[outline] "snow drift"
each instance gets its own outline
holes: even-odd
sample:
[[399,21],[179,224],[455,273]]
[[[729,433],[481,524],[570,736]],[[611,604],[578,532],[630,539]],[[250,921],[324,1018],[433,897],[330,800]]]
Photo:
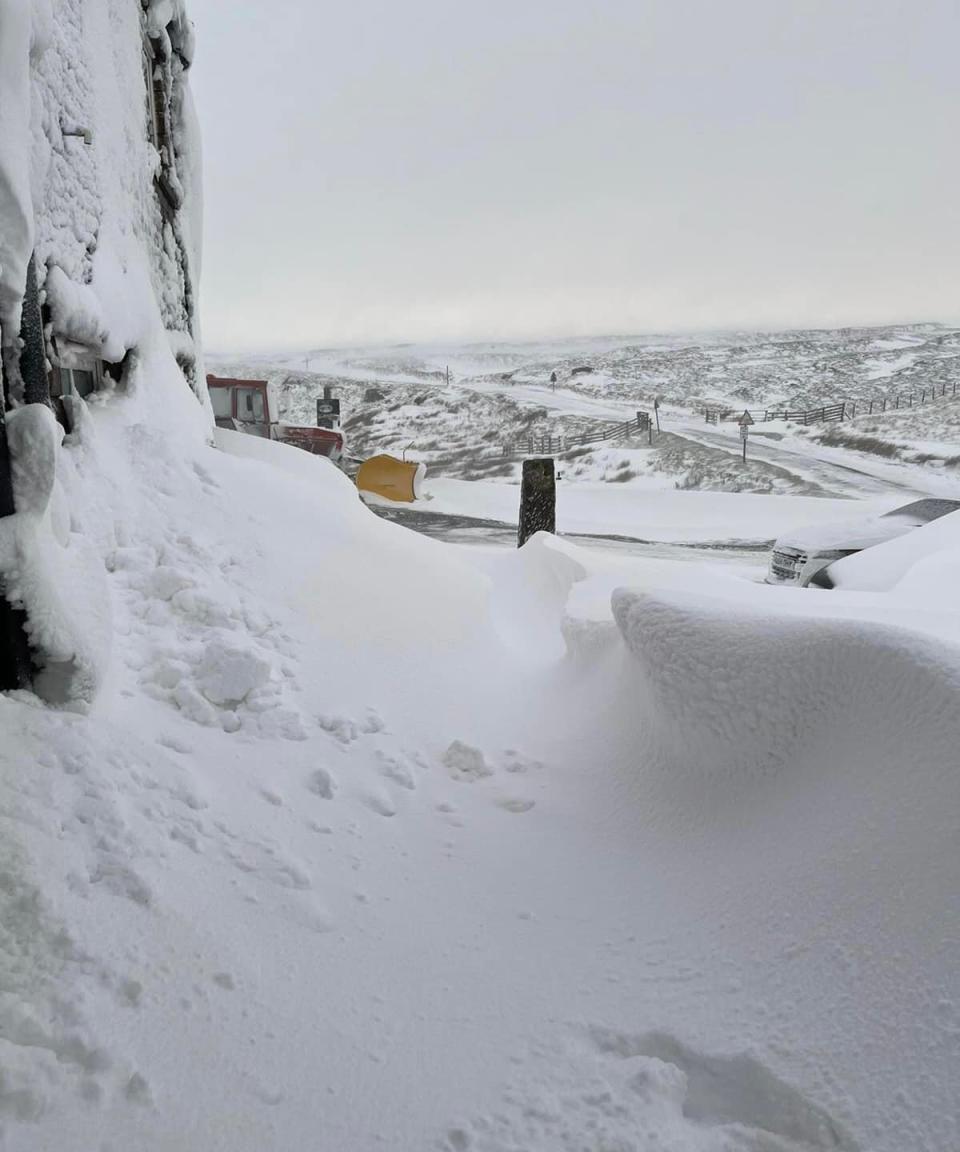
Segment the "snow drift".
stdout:
[[71,519],[69,503],[57,470],[63,433],[46,405],[29,405],[13,411],[7,419],[7,435],[11,453],[16,513],[0,520],[0,582],[10,603],[27,611],[27,633],[33,652],[43,653],[43,664],[34,680],[34,690],[48,702],[89,707],[106,671],[111,631],[109,600],[102,558]]
[[[57,0],[36,90],[45,127],[36,154],[43,203],[72,209],[40,216],[36,244],[62,334],[126,356],[117,386],[77,403],[66,439],[45,409],[22,407],[11,418],[18,510],[0,526],[0,562],[50,660],[37,685],[74,708],[50,708],[33,692],[0,697],[0,1126],[10,1152],[373,1149],[554,1152],[559,1148],[944,1152],[960,1145],[956,1107],[959,968],[949,926],[958,921],[958,616],[942,598],[931,610],[902,583],[896,596],[793,595],[689,564],[617,560],[539,537],[518,554],[494,558],[430,541],[375,518],[329,462],[256,438],[217,433],[188,384],[195,347],[174,233],[160,223],[152,181],[157,159],[141,146],[140,57],[107,52],[114,27],[139,49],[138,6]],[[150,25],[178,42],[179,69],[193,52],[180,4],[152,3]],[[69,155],[57,129],[60,101],[74,124],[93,124],[93,146]],[[195,158],[175,173],[185,193],[195,178]],[[183,221],[182,248],[196,262],[195,239]],[[0,20],[28,8],[0,0]]]

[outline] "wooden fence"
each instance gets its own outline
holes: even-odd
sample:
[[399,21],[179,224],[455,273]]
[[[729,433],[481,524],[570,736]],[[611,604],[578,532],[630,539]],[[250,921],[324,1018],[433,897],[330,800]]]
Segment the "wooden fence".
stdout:
[[607,425],[594,431],[581,434],[550,434],[532,435],[510,446],[504,446],[503,451],[504,456],[522,454],[529,456],[534,455],[553,455],[575,448],[588,446],[605,442],[614,442],[629,438],[636,433],[646,433],[652,441],[653,426],[649,412],[638,412],[635,419]]
[[[957,384],[953,383],[904,394],[867,401],[846,401],[803,410],[775,409],[753,410],[749,413],[754,423],[782,420],[806,424],[841,421],[854,418],[857,414],[864,415],[910,408],[937,400],[957,397]],[[721,422],[737,422],[742,418],[743,409],[722,409],[708,406],[704,408],[705,423],[717,425]]]

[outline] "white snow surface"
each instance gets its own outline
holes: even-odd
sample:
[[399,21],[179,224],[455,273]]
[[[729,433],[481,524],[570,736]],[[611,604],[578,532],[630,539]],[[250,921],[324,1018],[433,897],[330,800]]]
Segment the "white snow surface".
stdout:
[[[942,571],[945,575],[949,568],[949,558],[960,546],[960,512],[954,512],[889,541],[843,559],[831,567],[831,577],[838,586],[844,589],[872,591],[886,591],[905,584],[922,601],[920,570],[929,573]],[[950,594],[949,580],[941,585],[938,578],[929,590],[943,600]]]
[[102,688],[86,715],[47,709],[28,693],[0,699],[0,923],[0,1107],[7,1148],[25,1150],[471,1149],[937,1150],[958,1146],[957,851],[960,630],[955,606],[878,593],[817,593],[765,587],[706,566],[612,556],[537,536],[523,551],[484,555],[432,541],[375,518],[330,462],[252,437],[222,432],[207,446],[203,413],[165,359],[134,389],[90,407],[85,434],[61,448],[59,469],[107,588],[115,643]]
[[[538,536],[518,553],[445,546],[376,518],[328,460],[212,427],[173,358],[191,351],[169,250],[147,257],[157,224],[150,149],[140,144],[139,58],[108,51],[113,31],[139,37],[137,5],[57,0],[56,19],[25,25],[26,3],[0,0],[0,55],[30,35],[36,56],[31,169],[41,263],[59,269],[47,286],[61,330],[133,353],[121,387],[75,405],[75,430],[64,442],[46,410],[20,408],[10,421],[18,507],[0,532],[2,574],[50,658],[36,689],[0,698],[0,1140],[12,1152],[294,1152],[325,1150],[804,1152],[953,1152],[959,1145],[960,1014],[958,801],[960,615],[945,589],[957,565],[949,550],[904,566],[892,591],[820,593],[765,587],[711,565],[613,556]],[[849,502],[646,490],[623,495],[585,481],[581,520],[589,529],[682,540],[769,539],[794,518],[849,516]],[[517,496],[507,485],[432,491],[455,511]],[[193,53],[182,4],[159,0],[149,16]],[[22,120],[27,97],[4,55],[0,106]],[[0,131],[0,171],[23,181],[23,140]],[[95,132],[90,148],[59,132],[60,115]],[[6,216],[1,230],[14,262],[30,250]],[[200,237],[184,223],[183,243],[195,268]],[[187,190],[199,173],[195,156],[180,171]],[[191,137],[188,96],[176,131]]]
[[22,287],[32,249],[34,233],[30,195],[30,69],[31,51],[36,42],[33,6],[23,0],[0,0],[0,322],[4,343],[11,344],[19,332]]
[[[612,534],[669,542],[767,542],[792,529],[844,523],[855,510],[863,517],[891,509],[898,501],[886,497],[860,501],[793,496],[643,488],[584,481],[569,483],[559,481],[557,493],[557,530],[569,534]],[[467,481],[427,476],[424,486],[425,509],[438,514],[459,515],[516,523],[519,511],[520,485],[491,481]]]

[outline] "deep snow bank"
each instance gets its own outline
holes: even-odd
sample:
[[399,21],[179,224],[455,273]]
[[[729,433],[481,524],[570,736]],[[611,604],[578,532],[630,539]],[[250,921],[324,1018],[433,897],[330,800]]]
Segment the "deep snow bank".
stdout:
[[[956,784],[936,758],[953,732],[938,713],[941,645],[918,682],[932,736],[902,774],[895,716],[881,716],[884,760],[831,721],[821,748],[798,708],[793,741],[761,727],[781,683],[748,600],[764,597],[773,617],[848,600],[767,590],[689,565],[614,559],[542,537],[479,568],[470,555],[374,518],[330,463],[283,446],[225,433],[208,447],[193,397],[174,388],[176,364],[157,355],[142,386],[90,405],[85,431],[63,447],[58,464],[87,537],[102,559],[114,624],[114,649],[102,693],[84,717],[43,709],[32,696],[0,700],[0,918],[10,931],[0,939],[0,1044],[8,1073],[0,1111],[15,1152],[82,1152],[108,1143],[145,1152],[322,1148],[487,1150],[636,1145],[639,1131],[682,1149],[950,1149],[952,958],[942,939],[957,881],[949,845]],[[662,614],[640,628],[645,666],[626,650],[608,610],[612,583],[642,583]],[[734,709],[738,627],[767,674],[744,682],[754,738],[746,771],[738,758]],[[598,630],[603,642],[559,656],[564,613]],[[889,711],[900,707],[892,675],[879,686]],[[860,718],[872,716],[867,688],[857,695]],[[683,727],[670,744],[671,708]]]
[[[619,674],[617,720],[622,733],[633,731],[633,749],[620,752],[621,800],[636,828],[655,828],[683,844],[691,874],[721,901],[723,919],[733,917],[752,938],[757,960],[787,982],[803,966],[808,993],[791,1000],[791,1036],[822,1014],[834,1016],[821,1050],[835,1067],[843,1065],[859,1099],[863,1147],[952,1149],[958,1136],[955,1088],[960,1062],[954,1016],[958,988],[955,938],[944,927],[960,922],[960,860],[955,850],[960,794],[960,641],[953,611],[923,612],[890,599],[796,594],[789,614],[779,610],[784,599],[757,588],[753,600],[716,590],[669,590],[662,587],[641,592],[618,591],[612,607],[630,658]],[[891,1061],[870,1062],[865,1053],[886,1051]],[[937,618],[944,638],[933,634]]]
[[701,772],[723,787],[739,788],[738,776],[771,774],[816,747],[829,752],[832,743],[865,762],[896,767],[906,763],[938,765],[946,775],[953,775],[953,752],[960,728],[955,706],[960,695],[960,646],[944,644],[923,633],[923,626],[951,634],[948,622],[931,615],[894,608],[877,600],[854,599],[853,605],[812,593],[792,597],[788,613],[776,596],[747,598],[660,589],[648,592],[616,591],[613,598],[613,613],[628,648],[642,670],[646,692],[641,706],[662,750],[677,769]]
[[102,558],[72,518],[60,462],[62,431],[46,405],[28,405],[11,412],[6,421],[12,464],[16,513],[0,520],[0,582],[9,601],[16,607],[29,607],[26,628],[32,651],[43,654],[44,662],[34,681],[34,691],[51,703],[89,706],[107,669],[111,630],[109,599]]

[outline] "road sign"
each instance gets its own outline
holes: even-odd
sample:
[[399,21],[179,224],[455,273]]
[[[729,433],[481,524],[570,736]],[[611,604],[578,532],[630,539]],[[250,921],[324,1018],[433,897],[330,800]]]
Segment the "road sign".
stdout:
[[749,425],[741,423],[740,426],[740,435],[745,442],[748,438],[749,434]]
[[745,410],[739,421],[740,427],[747,427],[754,424],[754,421],[748,410]]
[[316,402],[317,410],[317,427],[333,430],[339,426],[341,413],[341,403],[339,398],[318,398]]

